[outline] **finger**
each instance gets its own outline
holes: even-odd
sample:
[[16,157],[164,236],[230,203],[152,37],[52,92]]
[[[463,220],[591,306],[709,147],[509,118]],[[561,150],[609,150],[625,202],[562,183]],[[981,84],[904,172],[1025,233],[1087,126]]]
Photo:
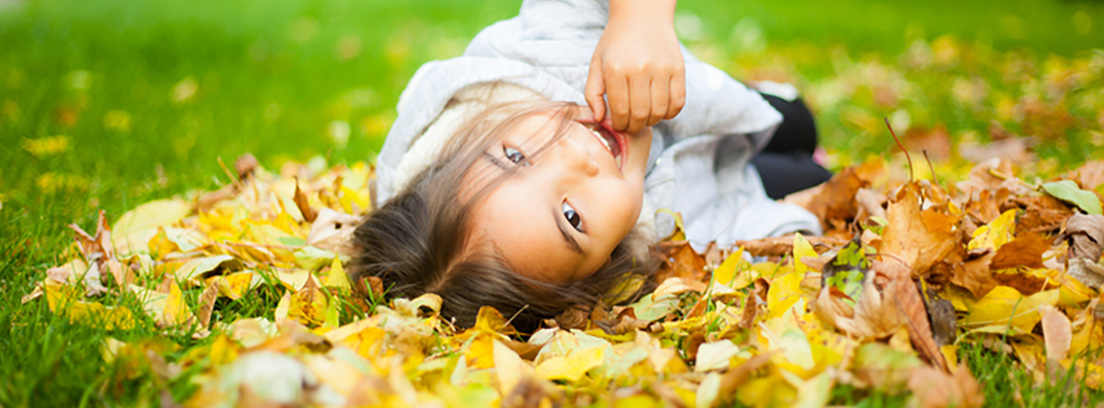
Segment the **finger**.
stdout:
[[659,79],[653,79],[650,86],[651,92],[651,108],[648,121],[646,126],[652,126],[665,119],[668,111],[669,101],[669,78],[663,78]]
[[684,106],[686,101],[686,96],[685,75],[684,70],[678,70],[671,78],[669,85],[669,91],[667,111],[663,118],[668,119],[672,119],[677,116]]
[[604,82],[606,86],[606,94],[611,123],[616,130],[623,130],[628,126],[630,105],[628,82],[627,78],[621,75],[613,74],[606,70],[606,76]]
[[651,81],[650,77],[641,75],[629,79],[630,98],[630,113],[627,127],[625,131],[630,134],[634,134],[644,127],[648,121],[651,110]]
[[601,60],[598,58],[593,58],[590,65],[587,81],[585,87],[585,98],[593,114],[595,121],[600,122],[604,119],[606,109],[605,102],[603,95],[606,91],[603,76],[603,71],[601,68]]

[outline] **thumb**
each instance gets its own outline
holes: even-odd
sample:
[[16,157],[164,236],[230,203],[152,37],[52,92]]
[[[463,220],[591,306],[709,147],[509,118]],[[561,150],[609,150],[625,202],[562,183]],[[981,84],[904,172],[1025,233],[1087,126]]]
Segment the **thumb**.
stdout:
[[600,58],[592,58],[584,93],[586,100],[593,114],[595,121],[600,122],[604,119],[604,115],[606,110],[605,103],[603,96],[605,92],[605,87],[603,73]]

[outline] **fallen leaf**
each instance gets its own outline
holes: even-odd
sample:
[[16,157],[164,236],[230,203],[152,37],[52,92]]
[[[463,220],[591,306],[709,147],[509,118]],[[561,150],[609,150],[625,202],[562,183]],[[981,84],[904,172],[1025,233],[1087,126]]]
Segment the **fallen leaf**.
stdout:
[[1055,371],[1060,367],[1059,363],[1067,357],[1070,349],[1073,335],[1071,323],[1066,315],[1055,307],[1047,305],[1040,306],[1041,320],[1041,325],[1045,342],[1045,346],[1048,368],[1052,374],[1060,374]]
[[1104,281],[1104,267],[1097,263],[1084,258],[1070,258],[1067,273],[1072,277],[1086,286],[1093,289],[1100,289]]
[[1014,289],[1004,286],[997,286],[977,302],[969,313],[962,321],[965,326],[972,327],[993,326],[1014,328],[1026,333],[1031,331],[1041,318],[1039,312],[1044,305],[1053,306],[1057,303],[1059,296],[1058,290],[1041,291],[1031,296],[1024,296]]
[[[979,407],[984,404],[984,397],[977,382],[966,367],[962,366],[952,374],[947,374],[936,368],[925,366],[914,368],[908,380],[908,387],[919,402],[919,406],[925,408],[962,407],[962,408]],[[934,393],[933,390],[940,390]]]
[[1104,161],[1096,160],[1086,162],[1079,168],[1069,173],[1069,178],[1076,180],[1081,188],[1092,191],[1104,183]]
[[713,370],[724,369],[729,368],[729,361],[740,353],[740,348],[728,340],[721,340],[716,342],[702,344],[698,347],[696,355],[696,363],[694,369],[695,372],[705,372]]
[[[751,256],[780,257],[788,255],[793,253],[793,238],[789,236],[783,236],[781,237],[770,237],[752,240],[743,240],[735,241],[733,246],[742,249]],[[845,244],[849,241],[847,240],[830,237],[806,237],[806,240],[812,245],[814,249],[818,249],[822,252],[826,251],[830,248]]]
[[360,221],[360,217],[349,214],[337,212],[328,208],[322,208],[312,225],[305,244],[337,253],[349,253],[349,245],[353,232]]
[[305,221],[308,222],[313,223],[318,216],[318,212],[311,208],[309,201],[306,195],[300,188],[298,179],[296,179],[294,197],[294,201]]
[[192,211],[192,206],[184,200],[176,199],[165,199],[144,203],[122,215],[113,225],[114,234],[118,236],[127,236],[137,231],[160,227],[169,227],[178,222]]
[[1041,189],[1048,194],[1056,198],[1071,204],[1075,205],[1089,214],[1098,215],[1102,215],[1101,203],[1099,198],[1091,192],[1080,189],[1076,183],[1070,180],[1063,180],[1061,181],[1045,183],[1041,185]]
[[1104,216],[1098,215],[1087,215],[1075,214],[1067,219],[1066,226],[1065,239],[1070,242],[1068,258],[1073,259],[1082,258],[1092,262],[1099,261],[1104,250]]
[[896,200],[891,200],[887,212],[888,224],[876,249],[881,254],[895,257],[909,267],[916,276],[924,276],[938,262],[953,263],[956,249],[956,233],[953,228],[958,222],[958,217],[930,210],[921,210],[921,197],[918,192],[919,185],[910,184],[903,187]]
[[1034,268],[1043,268],[1042,256],[1050,247],[1049,243],[1044,240],[1043,237],[1035,233],[1025,233],[1002,245],[998,249],[990,264],[990,268],[996,270],[1001,269],[1021,267]]
[[670,278],[682,278],[688,281],[703,281],[706,273],[706,262],[703,256],[695,251],[687,241],[673,242],[669,241],[658,244],[657,249],[663,261],[661,268],[656,274],[655,281],[663,282]]

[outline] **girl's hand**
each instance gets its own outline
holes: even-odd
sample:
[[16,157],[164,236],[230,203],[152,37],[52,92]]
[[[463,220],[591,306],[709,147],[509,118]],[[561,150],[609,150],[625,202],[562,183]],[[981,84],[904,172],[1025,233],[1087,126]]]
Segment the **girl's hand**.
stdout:
[[685,68],[678,40],[673,29],[674,0],[611,0],[609,20],[592,57],[585,92],[585,97],[597,121],[603,121],[606,113],[605,93],[609,103],[610,119],[614,129],[634,134],[646,126],[652,126],[661,120],[674,118],[685,104]]

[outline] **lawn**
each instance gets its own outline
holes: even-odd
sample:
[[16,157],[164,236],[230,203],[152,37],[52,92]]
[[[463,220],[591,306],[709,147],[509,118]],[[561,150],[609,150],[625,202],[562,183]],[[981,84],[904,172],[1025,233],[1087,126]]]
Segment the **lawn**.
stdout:
[[[519,2],[441,1],[404,2],[333,0],[307,1],[42,1],[0,0],[0,191],[0,375],[0,406],[135,405],[167,398],[184,399],[196,391],[189,370],[167,382],[151,371],[134,376],[124,360],[106,364],[101,350],[107,338],[154,347],[171,362],[186,359],[190,347],[211,342],[177,332],[158,347],[162,331],[147,320],[125,331],[75,324],[51,311],[44,302],[21,303],[50,268],[72,257],[70,223],[92,232],[100,208],[111,222],[143,202],[196,191],[215,190],[233,181],[227,170],[241,154],[252,153],[266,169],[279,170],[285,163],[315,161],[317,167],[371,160],[395,115],[394,104],[407,80],[422,62],[457,55],[479,28],[515,13]],[[833,169],[886,157],[903,162],[881,120],[887,116],[911,151],[928,150],[936,173],[947,179],[964,179],[974,155],[992,140],[1031,136],[1032,155],[1017,163],[1025,179],[1060,174],[1104,153],[1104,2],[1095,1],[923,2],[800,1],[782,2],[686,1],[679,5],[678,31],[693,52],[739,78],[795,82],[814,108]],[[967,346],[959,350],[983,385],[988,404],[1078,405],[1062,387],[1037,385],[1012,357]],[[227,305],[224,317],[265,315],[280,298],[272,283],[255,297]],[[839,388],[832,402],[874,406],[902,404],[904,397]],[[142,309],[133,298],[119,304]]]

